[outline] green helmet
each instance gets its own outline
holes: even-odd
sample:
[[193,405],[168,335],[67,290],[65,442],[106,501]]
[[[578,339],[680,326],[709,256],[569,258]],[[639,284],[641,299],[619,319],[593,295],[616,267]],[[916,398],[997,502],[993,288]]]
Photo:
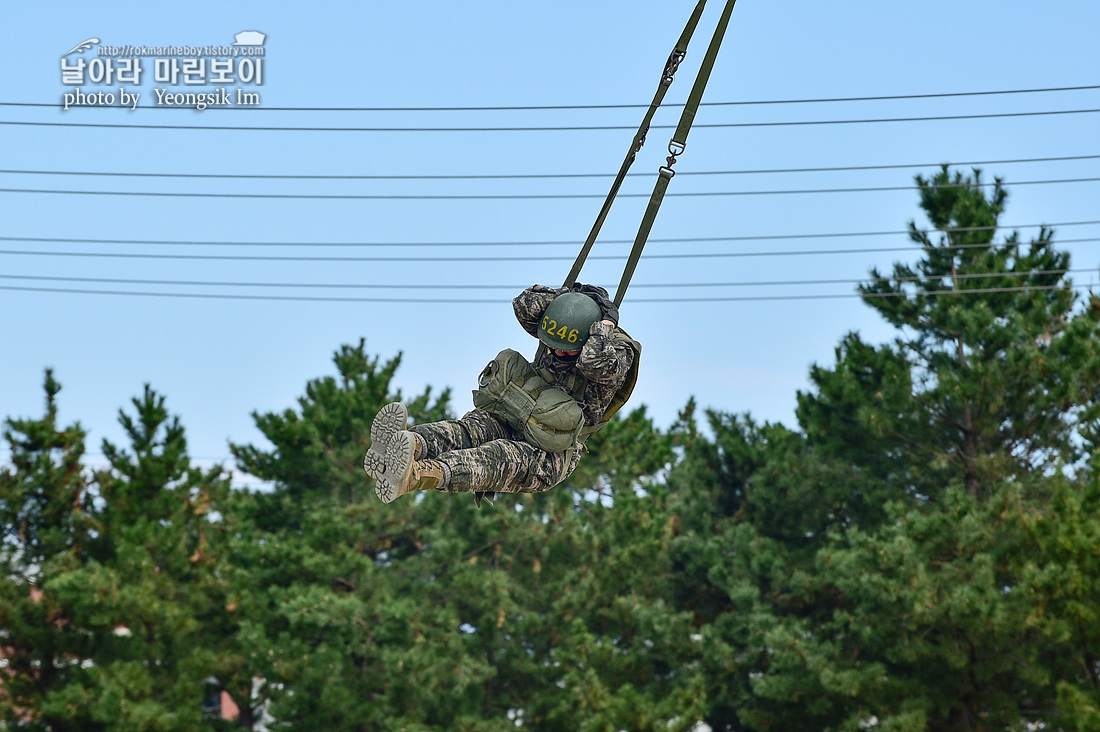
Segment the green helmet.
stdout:
[[546,308],[538,329],[538,337],[542,343],[554,350],[573,351],[580,350],[589,336],[589,329],[591,324],[602,319],[602,312],[599,305],[587,295],[576,292],[566,292],[556,297]]

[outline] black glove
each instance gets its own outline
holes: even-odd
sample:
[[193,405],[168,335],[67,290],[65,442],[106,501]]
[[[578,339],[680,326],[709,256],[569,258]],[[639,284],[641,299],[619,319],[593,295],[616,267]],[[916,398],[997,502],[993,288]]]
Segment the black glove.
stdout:
[[590,297],[599,305],[604,319],[609,320],[618,325],[619,319],[619,314],[618,307],[610,300],[608,292],[603,288],[598,286],[575,283],[573,286],[572,291],[584,294]]

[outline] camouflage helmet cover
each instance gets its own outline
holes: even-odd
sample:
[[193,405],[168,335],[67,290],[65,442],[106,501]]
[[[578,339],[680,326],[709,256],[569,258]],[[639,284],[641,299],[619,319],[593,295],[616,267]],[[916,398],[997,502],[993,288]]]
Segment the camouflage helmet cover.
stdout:
[[589,296],[578,292],[566,292],[556,297],[546,308],[538,328],[538,338],[544,344],[553,350],[572,351],[580,350],[589,336],[589,331],[591,324],[602,319],[602,312],[598,304]]

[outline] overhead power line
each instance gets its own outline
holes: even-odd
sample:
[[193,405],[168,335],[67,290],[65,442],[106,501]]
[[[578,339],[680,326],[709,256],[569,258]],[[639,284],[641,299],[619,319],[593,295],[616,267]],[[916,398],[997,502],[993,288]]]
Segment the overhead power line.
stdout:
[[[0,120],[0,125],[12,125],[46,127],[182,130],[226,131],[368,132],[403,133],[428,132],[434,133],[453,132],[550,132],[573,131],[612,131],[635,130],[635,126],[623,125],[536,126],[448,127],[327,127],[303,126],[171,125],[20,121]],[[1082,109],[955,115],[827,120],[716,123],[696,123],[693,128],[741,128],[883,123],[941,121],[1084,114],[1100,112],[1100,108]],[[674,129],[676,125],[652,125],[650,130]]]
[[[604,199],[607,193],[575,194],[305,194],[247,193],[171,192],[135,191],[68,190],[16,188],[0,188],[0,193],[157,197],[224,198],[323,200],[537,200]],[[995,186],[996,182],[950,184],[831,188],[741,191],[668,192],[665,197],[697,197],[882,192]],[[1100,177],[1012,181],[1012,186],[1098,182]],[[651,193],[619,193],[618,198],[649,198]]]
[[[555,245],[577,245],[577,240],[508,241],[404,242],[355,242],[219,241],[88,238],[0,236],[0,241],[19,241],[53,243],[119,244],[142,245],[281,247],[492,247],[502,246],[517,247]],[[909,230],[839,232],[705,237],[673,237],[651,238],[647,241],[654,243],[721,242],[863,237],[909,235]],[[1100,224],[1100,220],[1081,221],[963,227],[948,227],[931,231],[946,233],[956,233],[998,230],[1011,230],[1042,227],[1049,228]],[[631,244],[634,239],[601,239],[599,244]]]
[[[238,106],[219,108],[225,110],[270,111],[301,111],[308,112],[331,111],[368,112],[457,112],[573,110],[610,109],[645,109],[646,104],[622,104],[568,105],[492,106],[450,106],[372,107],[284,107]],[[873,96],[713,102],[701,102],[699,106],[741,106],[901,100],[1038,93],[1076,91],[1099,89],[1100,85],[1055,87],[1023,89]],[[0,106],[23,107],[64,108],[61,103],[0,102]],[[177,109],[176,107],[156,106],[148,108],[162,110]]]
[[[500,262],[569,261],[575,258],[573,254],[554,256],[527,255],[523,256],[481,256],[459,257],[442,256],[418,257],[392,256],[316,256],[260,255],[182,254],[124,253],[24,250],[0,250],[0,255],[75,257],[133,259],[245,261],[345,262],[416,262],[425,263],[448,262]],[[911,251],[918,247],[912,245],[903,247],[855,248],[822,250],[792,250],[776,251],[646,254],[646,260],[663,259],[735,258],[744,257],[848,254],[884,252]],[[940,250],[986,248],[1005,245],[995,242],[992,243],[950,245],[929,247]],[[1100,241],[1100,237],[1057,240],[1054,244],[1086,243]],[[610,260],[621,261],[625,255],[594,255],[588,260]]]
[[[490,174],[424,174],[347,175],[333,174],[245,174],[223,173],[173,173],[29,170],[0,169],[0,174],[95,176],[110,177],[172,178],[290,180],[485,180],[508,179],[603,179],[615,177],[613,173]],[[729,170],[717,171],[678,171],[676,176],[692,176],[802,173],[925,168],[946,165],[959,167],[1100,159],[1100,155],[1078,155],[1072,156],[1025,158],[980,161],[934,162],[903,164],[865,165],[798,168]],[[629,172],[626,177],[652,177],[652,172]]]
[[[484,304],[501,305],[509,302],[511,298],[483,299],[427,298],[386,298],[319,296],[283,296],[207,293],[180,293],[92,290],[68,288],[33,287],[0,285],[0,290],[80,294],[153,297],[304,302],[416,303],[423,304]],[[907,297],[910,293],[856,293],[777,295],[669,298],[631,298],[630,303],[670,303],[834,299],[860,298],[869,299],[901,297]],[[1024,286],[981,288],[958,290],[939,290],[920,292],[920,296],[954,296],[1063,289],[1081,290],[1090,287],[1085,285],[1073,286],[1058,284],[1046,286]]]
[[[316,289],[370,289],[478,290],[497,289],[519,292],[525,289],[526,285],[409,283],[317,283],[174,280],[128,278],[78,277],[51,275],[24,275],[0,273],[0,279],[32,281],[78,282],[82,283],[174,286]],[[904,277],[869,277],[857,278],[760,281],[655,283],[635,283],[634,288],[709,288],[771,286],[803,286],[808,285],[929,281],[950,278],[950,274]],[[1057,269],[1020,272],[1003,271],[954,275],[954,279],[963,280],[1044,275],[1078,274],[1087,272],[1096,273],[1095,269]],[[601,284],[606,288],[611,288],[610,284]]]

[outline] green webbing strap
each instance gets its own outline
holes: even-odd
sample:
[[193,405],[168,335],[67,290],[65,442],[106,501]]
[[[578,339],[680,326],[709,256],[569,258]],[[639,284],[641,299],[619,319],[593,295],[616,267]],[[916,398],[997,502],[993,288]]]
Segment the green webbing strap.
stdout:
[[633,140],[629,151],[604,202],[591,230],[572,268],[563,283],[563,287],[571,287],[575,282],[607,216],[619,189],[638,152],[644,144],[654,113],[660,105],[679,65],[685,55],[689,42],[704,8],[706,0],[699,0],[690,18],[666,63],[658,89]]
[[682,113],[679,123],[669,144],[669,155],[666,166],[662,166],[643,219],[641,223],[624,272],[614,298],[615,306],[621,305],[626,291],[656,217],[669,183],[674,174],[672,167],[686,146],[686,140],[710,75],[736,0],[727,0],[726,4]]

